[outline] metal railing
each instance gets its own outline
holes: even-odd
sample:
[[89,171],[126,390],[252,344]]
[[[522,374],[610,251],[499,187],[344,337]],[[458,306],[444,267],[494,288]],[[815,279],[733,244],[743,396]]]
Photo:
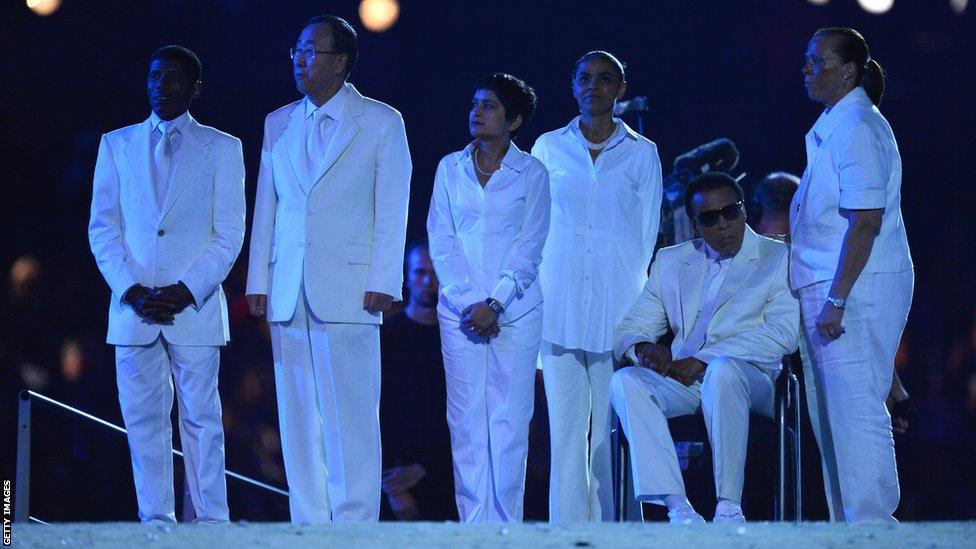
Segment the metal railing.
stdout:
[[[44,395],[31,390],[23,390],[20,394],[18,414],[18,427],[15,483],[14,522],[32,522],[47,524],[47,522],[29,515],[30,501],[31,422],[32,404],[35,400],[59,410],[73,414],[95,424],[127,436],[127,429]],[[225,469],[225,475],[263,490],[287,497],[289,492],[229,470]],[[180,451],[173,448],[172,453],[182,459],[185,455]]]

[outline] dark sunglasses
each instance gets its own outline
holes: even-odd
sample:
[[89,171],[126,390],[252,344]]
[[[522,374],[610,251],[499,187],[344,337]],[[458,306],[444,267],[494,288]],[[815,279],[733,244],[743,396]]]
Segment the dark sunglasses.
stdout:
[[743,201],[739,201],[728,205],[720,209],[702,212],[697,215],[698,223],[703,227],[711,227],[717,224],[719,220],[719,216],[723,217],[725,220],[730,221],[738,219],[742,215],[743,209]]

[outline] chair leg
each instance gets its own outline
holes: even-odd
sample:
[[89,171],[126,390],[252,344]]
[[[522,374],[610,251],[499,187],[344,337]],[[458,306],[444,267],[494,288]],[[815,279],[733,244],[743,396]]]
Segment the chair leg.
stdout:
[[774,521],[785,521],[786,472],[786,461],[785,420],[787,408],[786,401],[788,394],[786,391],[776,390],[776,419],[777,442],[778,464],[778,476],[774,512]]
[[801,413],[800,387],[797,377],[791,371],[789,375],[793,396],[793,452],[794,494],[794,522],[799,524],[802,520],[802,469],[801,436],[802,430]]

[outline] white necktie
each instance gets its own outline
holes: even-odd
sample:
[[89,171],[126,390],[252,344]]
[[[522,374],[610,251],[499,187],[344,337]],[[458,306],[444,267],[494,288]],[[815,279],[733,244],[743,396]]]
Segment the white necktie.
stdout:
[[717,283],[716,279],[721,271],[721,263],[717,260],[713,261],[709,259],[704,281],[702,287],[702,300],[708,300],[701,303],[702,308],[696,319],[693,329],[685,340],[677,358],[685,358],[694,354],[704,346],[707,335],[707,328],[715,308],[718,293],[717,288],[712,288],[712,285]]
[[306,166],[310,184],[314,184],[318,169],[326,152],[327,144],[326,132],[329,121],[329,116],[320,110],[315,111],[312,117],[306,142],[307,151],[306,158],[307,166]]
[[165,199],[168,186],[169,174],[172,162],[174,145],[173,140],[174,128],[172,124],[164,121],[159,123],[158,128],[161,134],[153,150],[154,174],[154,180],[157,202],[160,208],[163,206]]

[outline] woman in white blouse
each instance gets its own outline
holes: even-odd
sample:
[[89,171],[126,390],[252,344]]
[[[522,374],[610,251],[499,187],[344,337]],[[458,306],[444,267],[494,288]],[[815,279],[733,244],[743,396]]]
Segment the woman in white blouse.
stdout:
[[832,520],[891,522],[899,500],[899,489],[890,416],[884,404],[892,385],[894,358],[910,307],[914,282],[913,267],[899,201],[903,165],[890,124],[878,110],[884,90],[884,76],[879,64],[872,59],[864,37],[851,28],[828,28],[817,31],[808,44],[803,72],[808,97],[825,109],[806,136],[807,167],[791,206],[791,287],[799,296],[801,315],[801,348],[811,421],[822,454],[826,494]]
[[615,103],[625,95],[626,83],[623,63],[609,53],[595,50],[580,57],[574,68],[571,87],[581,113],[565,127],[540,136],[531,152],[550,170],[552,208],[549,238],[544,251],[540,277],[546,298],[541,353],[551,432],[550,521],[569,522],[611,520],[613,516],[611,470],[609,386],[613,369],[613,330],[642,290],[658,233],[662,187],[661,168],[656,146],[613,116]]
[[529,121],[535,109],[536,95],[526,83],[510,75],[497,73],[478,80],[469,117],[469,131],[474,140],[463,150],[446,155],[438,165],[427,223],[431,257],[441,285],[438,313],[447,386],[447,403],[455,476],[456,498],[461,522],[518,522],[522,519],[529,422],[533,412],[535,368],[542,327],[542,292],[536,279],[549,225],[548,172],[540,162],[515,146],[511,139]]

